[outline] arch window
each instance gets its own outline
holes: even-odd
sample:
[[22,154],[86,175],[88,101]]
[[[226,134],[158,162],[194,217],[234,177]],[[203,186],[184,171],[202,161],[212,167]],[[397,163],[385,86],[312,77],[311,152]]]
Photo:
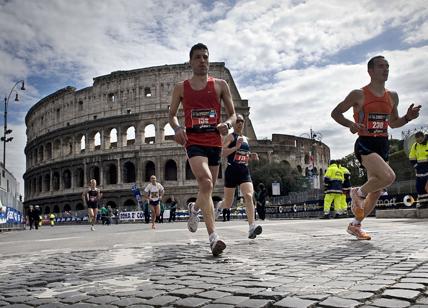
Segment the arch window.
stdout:
[[155,142],[155,136],[156,136],[155,132],[155,128],[154,124],[149,124],[151,125],[147,125],[144,130],[145,142],[147,144],[154,144]]
[[44,159],[44,147],[42,146],[40,146],[39,151],[39,160],[41,163]]
[[165,180],[170,181],[176,181],[177,179],[177,166],[175,161],[173,160],[168,160],[165,165],[165,174],[164,176]]
[[129,161],[125,163],[123,167],[123,175],[124,183],[130,183],[135,182],[135,165],[131,162]]
[[117,148],[117,130],[118,129],[114,128],[110,131],[109,138],[110,136],[110,148]]
[[83,153],[85,152],[86,146],[86,139],[85,135],[83,135],[80,140],[80,152]]
[[78,188],[79,187],[84,187],[85,183],[84,178],[84,172],[82,168],[77,168],[75,172],[75,182]]
[[69,171],[68,169],[63,172],[63,180],[64,188],[67,189],[71,188],[71,174],[70,169]]
[[50,174],[45,174],[44,179],[44,191],[48,192],[49,190],[50,192]]
[[60,176],[58,172],[54,172],[53,175],[52,181],[53,189],[54,191],[58,191],[60,188]]
[[127,129],[126,134],[127,145],[131,145],[135,144],[135,128],[136,127],[132,126]]
[[94,166],[90,168],[90,179],[95,179],[98,185],[100,185],[101,184],[100,179],[100,171],[98,166]]
[[44,210],[44,214],[50,214],[51,211],[49,206],[45,206]]
[[47,160],[51,160],[52,158],[52,142],[51,144],[50,142],[46,144],[45,150],[46,152],[46,156]]
[[116,208],[117,206],[117,204],[113,201],[108,201],[106,205],[111,207],[112,208]]
[[66,212],[70,212],[71,210],[71,206],[69,204],[65,204],[64,206],[64,210],[62,211]]
[[82,203],[78,203],[77,205],[76,203],[76,211],[79,211],[84,210],[84,207]]
[[100,132],[97,132],[94,136],[94,149],[96,150],[100,150],[101,148],[101,136]]
[[175,133],[173,129],[172,128],[168,122],[164,127],[164,141],[174,141]]
[[112,163],[113,164],[109,164],[106,169],[106,184],[108,185],[113,184],[117,184],[117,169],[116,165]]
[[53,212],[57,214],[60,213],[60,207],[57,205],[55,205],[53,211]]
[[145,169],[145,174],[144,178],[146,182],[149,182],[150,180],[151,175],[155,175],[155,166],[154,162],[150,161],[149,160],[146,164]]

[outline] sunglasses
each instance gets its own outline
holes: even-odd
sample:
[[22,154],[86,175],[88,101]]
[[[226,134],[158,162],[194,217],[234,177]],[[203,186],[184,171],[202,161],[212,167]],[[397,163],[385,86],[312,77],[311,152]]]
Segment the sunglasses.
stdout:
[[236,123],[242,122],[243,124],[244,120],[242,119],[238,119],[237,118]]

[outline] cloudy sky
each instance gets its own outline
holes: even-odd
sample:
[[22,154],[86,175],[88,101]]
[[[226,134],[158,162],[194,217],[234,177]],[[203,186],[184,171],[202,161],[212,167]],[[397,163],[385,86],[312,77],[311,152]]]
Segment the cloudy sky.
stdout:
[[[29,108],[45,96],[68,85],[81,89],[92,85],[92,78],[115,71],[187,62],[189,48],[199,41],[210,47],[210,61],[224,61],[231,72],[242,98],[249,100],[252,121],[259,138],[270,138],[273,133],[300,135],[309,134],[310,130],[321,133],[323,142],[331,148],[332,158],[340,158],[352,152],[355,136],[332,120],[329,112],[353,89],[360,88],[369,82],[365,64],[372,55],[383,54],[390,62],[390,75],[387,87],[398,92],[400,98],[399,113],[403,114],[410,103],[423,104],[421,117],[406,126],[405,130],[420,127],[428,123],[428,89],[427,85],[428,67],[428,7],[425,0],[347,0],[306,0],[221,1],[171,0],[72,0],[0,0],[0,94],[7,96],[16,81],[25,79],[27,90],[21,93],[21,100],[17,104],[11,99],[8,109],[8,126],[13,129],[14,140],[7,145],[7,166],[21,182],[25,167],[24,151],[26,140],[24,118]],[[393,129],[392,136],[400,139],[402,129]]]

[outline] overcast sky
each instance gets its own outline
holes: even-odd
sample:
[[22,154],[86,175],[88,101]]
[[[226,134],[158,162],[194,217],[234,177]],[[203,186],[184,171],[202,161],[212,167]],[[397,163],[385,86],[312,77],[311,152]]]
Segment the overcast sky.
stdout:
[[[224,61],[235,81],[242,98],[249,100],[250,114],[258,138],[270,138],[273,132],[296,135],[309,134],[310,129],[322,135],[322,141],[330,147],[332,158],[340,158],[352,152],[355,136],[332,120],[329,112],[353,89],[360,88],[369,82],[366,66],[367,60],[374,55],[383,54],[390,62],[390,73],[387,87],[398,92],[400,98],[399,113],[403,115],[410,103],[423,104],[421,117],[405,126],[406,130],[428,124],[428,86],[428,7],[425,0],[362,0],[288,1],[274,0],[252,1],[134,0],[72,0],[0,0],[0,94],[7,95],[16,81],[25,79],[27,90],[21,93],[21,100],[17,104],[11,99],[8,109],[8,126],[13,129],[14,140],[7,145],[7,167],[23,185],[22,175],[25,171],[24,151],[26,140],[24,118],[30,107],[47,95],[69,85],[80,89],[92,85],[92,78],[115,71],[187,62],[189,47],[198,42],[203,42],[210,48],[210,61]],[[401,129],[392,129],[391,135],[401,140]]]

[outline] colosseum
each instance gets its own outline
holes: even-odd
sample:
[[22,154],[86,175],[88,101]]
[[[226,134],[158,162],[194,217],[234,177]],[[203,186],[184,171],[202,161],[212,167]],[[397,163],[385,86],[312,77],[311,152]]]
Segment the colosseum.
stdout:
[[[92,86],[79,90],[69,86],[49,95],[38,102],[28,111],[25,121],[27,128],[25,187],[25,206],[40,205],[44,214],[84,210],[80,195],[90,179],[95,178],[103,192],[103,204],[127,210],[136,209],[137,204],[131,190],[133,183],[143,188],[153,173],[165,187],[165,202],[174,194],[180,208],[184,208],[186,203],[196,198],[197,185],[186,158],[183,148],[173,141],[173,131],[168,123],[168,111],[171,92],[176,83],[191,76],[190,66],[183,64],[177,64],[114,72],[94,78]],[[271,140],[258,140],[250,119],[250,108],[247,100],[242,99],[231,75],[223,62],[210,63],[210,75],[224,79],[229,83],[237,112],[243,114],[247,121],[244,133],[251,139],[253,149],[262,159],[283,161],[303,174],[313,171],[315,187],[319,184],[330,157],[329,147],[315,139],[286,135],[273,135]],[[212,199],[219,200],[222,195],[222,171]],[[183,115],[181,110],[178,115],[181,121]]]

